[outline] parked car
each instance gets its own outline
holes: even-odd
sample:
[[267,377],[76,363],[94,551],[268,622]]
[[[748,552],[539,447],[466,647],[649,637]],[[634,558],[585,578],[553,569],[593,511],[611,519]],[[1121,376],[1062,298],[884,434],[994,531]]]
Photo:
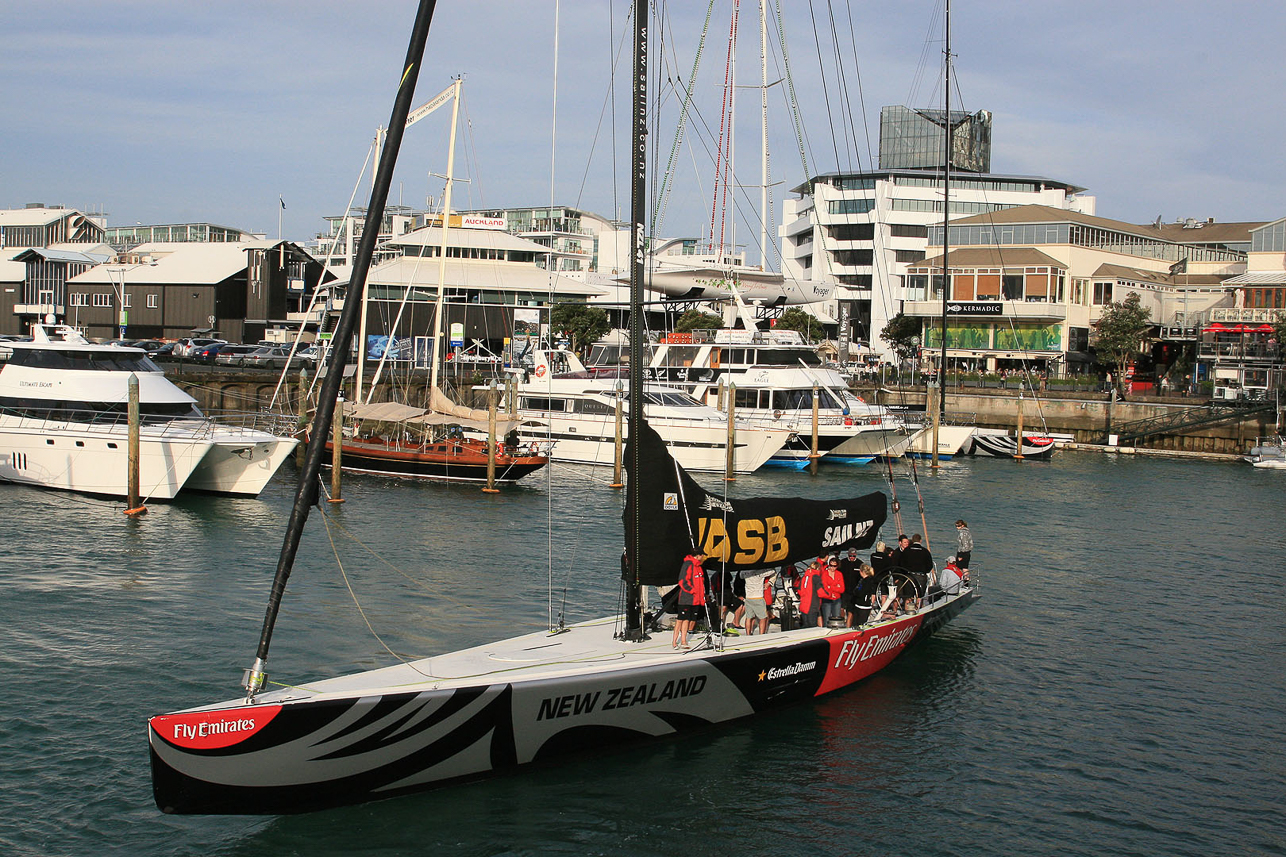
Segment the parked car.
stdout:
[[173,353],[176,343],[172,342],[167,342],[160,345],[155,354],[148,353],[150,357],[163,358],[173,358]]
[[193,361],[212,364],[222,348],[227,347],[229,343],[222,341],[217,341],[198,347],[194,347],[188,355],[188,359]]
[[216,365],[239,366],[245,365],[242,361],[243,357],[259,349],[257,345],[249,345],[229,344],[219,350],[213,361]]
[[316,344],[312,344],[296,353],[305,366],[315,367],[323,355],[324,349]]
[[258,348],[244,355],[240,358],[242,366],[278,369],[284,368],[289,360],[292,368],[296,368],[304,363],[298,354],[290,361],[289,346],[265,346]]
[[214,338],[204,337],[180,338],[175,344],[173,351],[174,356],[180,358],[192,358],[193,353],[196,349],[203,348],[214,343],[226,344],[225,340]]
[[140,348],[150,357],[155,357],[167,343],[157,340],[149,339],[138,340],[133,342],[131,347]]

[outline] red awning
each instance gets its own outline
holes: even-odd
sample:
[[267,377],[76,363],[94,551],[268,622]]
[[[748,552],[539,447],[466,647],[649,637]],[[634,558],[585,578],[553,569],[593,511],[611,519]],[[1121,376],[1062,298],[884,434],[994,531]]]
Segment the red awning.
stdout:
[[1214,322],[1205,328],[1206,331],[1216,331],[1216,332],[1229,330],[1223,324],[1218,322]]

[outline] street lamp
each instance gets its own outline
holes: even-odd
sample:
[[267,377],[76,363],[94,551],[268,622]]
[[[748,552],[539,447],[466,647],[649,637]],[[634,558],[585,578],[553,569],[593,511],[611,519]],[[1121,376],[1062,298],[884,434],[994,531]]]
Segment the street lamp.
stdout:
[[[117,299],[119,309],[117,319],[119,332],[117,338],[124,339],[128,322],[128,313],[126,304],[125,285],[125,274],[140,267],[149,266],[156,266],[157,262],[153,261],[143,262],[128,266],[107,266],[105,269],[108,275],[109,282]],[[120,277],[119,286],[113,277],[113,273],[118,273]]]

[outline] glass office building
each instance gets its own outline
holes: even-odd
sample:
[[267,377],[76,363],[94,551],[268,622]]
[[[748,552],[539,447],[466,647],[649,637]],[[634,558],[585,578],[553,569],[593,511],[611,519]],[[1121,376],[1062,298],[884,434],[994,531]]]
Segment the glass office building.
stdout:
[[[885,106],[881,111],[879,166],[882,170],[905,169],[942,169],[944,129],[947,123],[942,110],[914,109],[903,106]],[[952,111],[950,117],[952,148],[951,164],[954,170],[981,173],[990,172],[991,138],[991,113],[984,110],[972,114],[961,111]]]

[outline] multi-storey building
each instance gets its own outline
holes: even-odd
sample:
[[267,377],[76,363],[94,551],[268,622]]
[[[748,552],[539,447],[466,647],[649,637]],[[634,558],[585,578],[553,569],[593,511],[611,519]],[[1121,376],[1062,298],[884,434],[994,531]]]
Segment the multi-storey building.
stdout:
[[1197,356],[1213,380],[1213,394],[1218,399],[1260,398],[1286,383],[1286,344],[1277,339],[1273,325],[1286,318],[1286,217],[1251,229],[1246,272],[1226,280],[1221,285],[1235,290],[1235,305],[1211,310],[1203,327]]
[[[1173,363],[1185,341],[1195,340],[1216,307],[1232,306],[1235,299],[1227,280],[1245,270],[1250,237],[1259,223],[1205,224],[1204,228],[1130,224],[1063,209],[1032,205],[961,218],[949,226],[950,289],[947,294],[947,359],[983,369],[1037,367],[1061,374],[1087,358],[1092,328],[1106,305],[1136,293],[1158,329],[1161,341],[1156,353],[1161,363]],[[923,345],[936,353],[941,346],[940,321],[943,311],[942,258],[940,254],[908,266],[903,289],[903,312],[923,320]],[[928,246],[942,248],[942,225],[928,227]]]
[[[819,314],[850,319],[852,341],[867,343],[888,357],[891,353],[878,336],[884,327],[901,309],[908,266],[921,262],[932,248],[928,229],[943,221],[942,170],[943,112],[886,106],[881,112],[880,169],[867,172],[831,173],[813,177],[793,190],[799,197],[784,201],[781,229],[783,272],[787,277],[838,283],[835,296]],[[990,174],[991,122],[986,111],[972,114],[953,111],[950,122],[953,140],[950,215],[954,219],[1034,204],[1093,214],[1095,199],[1081,194],[1084,188],[1048,178]]]
[[67,280],[110,258],[113,250],[105,244],[101,218],[60,206],[48,207],[42,204],[33,204],[20,209],[0,210],[0,333],[15,334],[26,333],[31,322],[64,319],[67,307]]

